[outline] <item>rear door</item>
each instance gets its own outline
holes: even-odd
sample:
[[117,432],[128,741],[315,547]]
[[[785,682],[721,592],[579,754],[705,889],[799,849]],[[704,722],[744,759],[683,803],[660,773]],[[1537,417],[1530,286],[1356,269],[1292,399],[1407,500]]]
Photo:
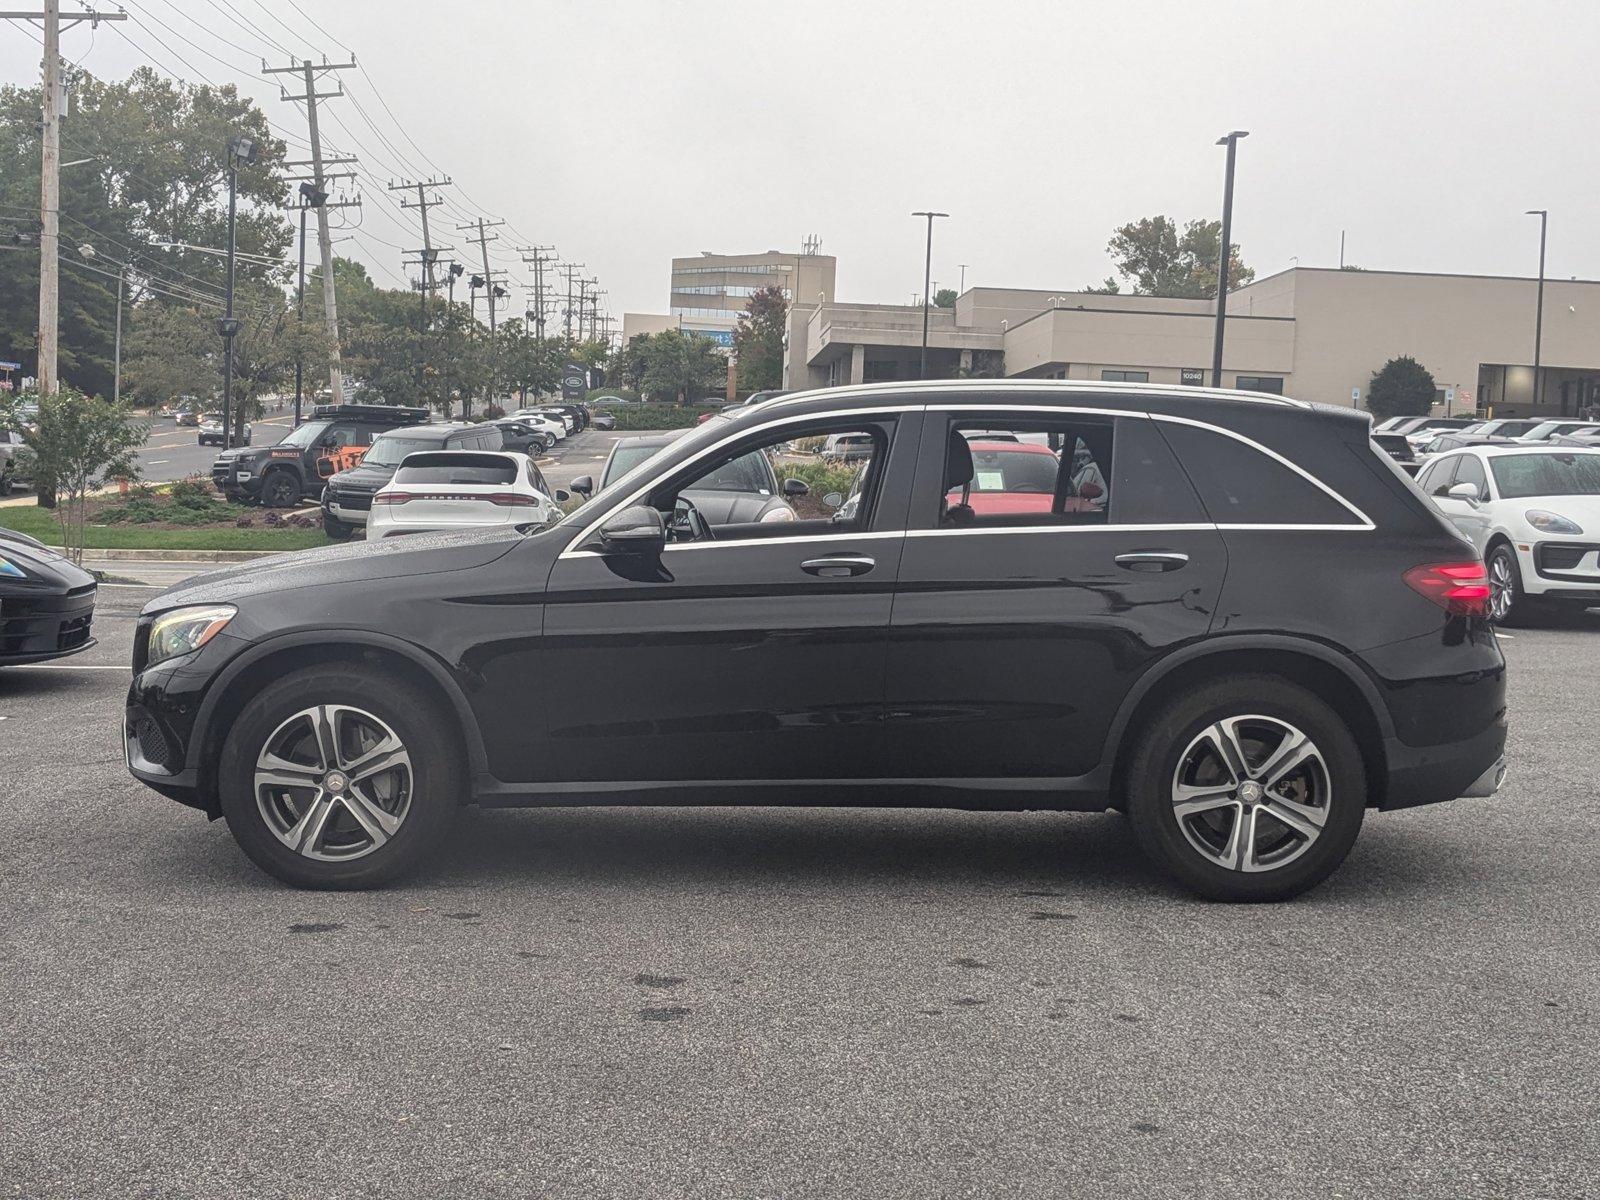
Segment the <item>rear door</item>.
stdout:
[[[928,411],[895,603],[887,674],[888,768],[897,777],[955,780],[1069,779],[1097,766],[1113,715],[1134,681],[1160,655],[1207,632],[1226,569],[1224,543],[1150,418],[1064,407],[1016,409],[945,407]],[[1028,444],[1043,440],[1057,452],[1052,477],[1041,484],[1035,464],[1011,474],[993,469],[1007,432]]]

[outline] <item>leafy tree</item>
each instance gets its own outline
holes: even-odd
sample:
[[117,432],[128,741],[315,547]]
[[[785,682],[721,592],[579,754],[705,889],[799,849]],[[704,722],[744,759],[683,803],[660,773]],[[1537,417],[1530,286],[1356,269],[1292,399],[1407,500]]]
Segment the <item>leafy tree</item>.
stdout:
[[[1155,216],[1128,223],[1115,230],[1107,246],[1118,274],[1134,282],[1134,294],[1189,298],[1211,298],[1216,294],[1220,238],[1220,221],[1192,220],[1180,232],[1171,217]],[[1231,290],[1254,280],[1255,272],[1244,265],[1236,243],[1230,249],[1229,281]]]
[[734,344],[737,357],[737,384],[740,390],[748,392],[778,388],[782,383],[783,347],[788,304],[781,288],[769,286],[751,295],[734,331]]
[[1430,413],[1436,397],[1436,383],[1430,372],[1411,356],[1400,356],[1389,360],[1378,372],[1374,373],[1369,382],[1366,405],[1377,421],[1394,416],[1422,416]]
[[[62,126],[62,158],[88,160],[61,171],[61,381],[89,392],[111,393],[118,264],[125,264],[129,303],[152,297],[219,310],[225,266],[221,257],[159,243],[222,246],[226,222],[226,142],[235,133],[253,137],[261,148],[263,164],[240,171],[237,246],[244,254],[281,258],[290,244],[290,227],[281,212],[288,188],[274,164],[284,157],[284,145],[273,137],[260,110],[232,87],[187,86],[140,67],[126,81],[106,82],[83,73],[72,90],[72,107]],[[35,374],[38,277],[37,212],[39,189],[39,88],[0,88],[0,237],[21,236],[16,251],[0,254],[0,355],[24,362],[24,374]],[[242,258],[237,267],[241,282],[262,282],[286,272]]]
[[[64,387],[50,395],[33,392],[0,401],[0,425],[20,430],[33,459],[32,472],[41,503],[54,500],[63,546],[73,561],[81,564],[88,493],[109,478],[133,479],[139,475],[135,452],[147,437],[147,426],[132,420],[129,407]],[[38,415],[30,425],[22,422],[20,405],[27,400],[38,404]]]
[[954,289],[942,288],[936,291],[933,298],[933,305],[942,308],[954,308],[958,296]]
[[698,399],[710,392],[721,390],[726,378],[727,362],[715,342],[698,334],[669,329],[650,337],[646,350],[643,390],[665,395],[683,404]]
[[608,377],[637,393],[643,392],[644,380],[648,367],[648,348],[652,336],[648,334],[635,334],[612,354],[608,367]]
[[1081,290],[1087,294],[1118,294],[1122,291],[1119,282],[1113,277],[1107,277],[1101,285],[1095,286],[1088,286]]

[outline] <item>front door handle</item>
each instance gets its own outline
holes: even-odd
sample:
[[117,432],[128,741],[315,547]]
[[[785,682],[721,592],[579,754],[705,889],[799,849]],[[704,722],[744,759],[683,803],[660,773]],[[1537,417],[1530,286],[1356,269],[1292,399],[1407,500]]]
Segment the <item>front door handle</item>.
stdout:
[[837,555],[808,560],[802,563],[801,568],[808,573],[821,577],[836,578],[862,575],[874,569],[876,564],[873,558],[861,555]]
[[1130,571],[1149,572],[1162,572],[1180,569],[1188,563],[1190,556],[1181,552],[1158,550],[1140,550],[1117,555],[1114,560],[1118,566]]

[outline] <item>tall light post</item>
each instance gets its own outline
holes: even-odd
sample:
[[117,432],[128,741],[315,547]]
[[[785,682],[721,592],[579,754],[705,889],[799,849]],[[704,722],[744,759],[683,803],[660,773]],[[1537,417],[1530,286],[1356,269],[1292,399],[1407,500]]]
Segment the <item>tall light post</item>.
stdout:
[[323,205],[328,200],[328,192],[318,189],[313,182],[301,182],[299,190],[300,197],[299,234],[299,253],[297,277],[297,347],[295,377],[294,424],[297,428],[302,419],[304,348],[303,339],[306,241],[307,233],[307,214],[310,209]]
[[926,379],[930,304],[929,287],[931,280],[931,246],[933,222],[935,218],[948,218],[948,213],[929,211],[917,211],[910,215],[925,218],[927,223],[924,288],[922,299],[923,315],[921,348],[919,362],[919,379]]
[[454,295],[455,282],[465,271],[464,266],[458,262],[452,262],[449,266],[447,274],[447,337],[449,341],[447,348],[447,361],[443,409],[443,418],[448,421],[450,417],[450,413],[456,338],[455,330]]
[[[122,332],[122,321],[127,264],[117,261],[117,293],[115,326],[113,400],[115,404],[120,401],[120,375]],[[85,243],[79,247],[79,253],[86,259],[94,259],[99,255],[92,244]]]
[[1533,401],[1536,411],[1542,399],[1541,359],[1542,347],[1542,319],[1545,272],[1548,210],[1540,210],[1527,210],[1526,215],[1536,215],[1540,217],[1539,271],[1537,288],[1534,360]]
[[218,322],[218,330],[224,340],[224,382],[222,404],[222,445],[225,452],[232,445],[231,422],[232,410],[233,342],[239,328],[239,322],[234,316],[235,256],[237,174],[238,166],[254,164],[258,155],[258,148],[252,139],[240,135],[229,139],[227,146],[229,193],[227,225],[227,246],[225,314]]
[[1220,237],[1220,243],[1211,384],[1215,388],[1221,387],[1225,323],[1231,253],[1231,227],[1237,140],[1249,135],[1247,131],[1234,130],[1218,139],[1215,144],[1226,148],[1225,184]]

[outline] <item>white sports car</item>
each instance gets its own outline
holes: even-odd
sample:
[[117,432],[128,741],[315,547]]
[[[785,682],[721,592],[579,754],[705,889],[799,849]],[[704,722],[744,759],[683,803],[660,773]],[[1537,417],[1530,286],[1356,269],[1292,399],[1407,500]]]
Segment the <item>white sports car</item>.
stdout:
[[1505,624],[1536,615],[1541,608],[1600,606],[1600,449],[1525,446],[1512,443],[1463,448],[1437,456],[1420,471],[1416,483],[1484,555],[1491,586],[1490,616]]

